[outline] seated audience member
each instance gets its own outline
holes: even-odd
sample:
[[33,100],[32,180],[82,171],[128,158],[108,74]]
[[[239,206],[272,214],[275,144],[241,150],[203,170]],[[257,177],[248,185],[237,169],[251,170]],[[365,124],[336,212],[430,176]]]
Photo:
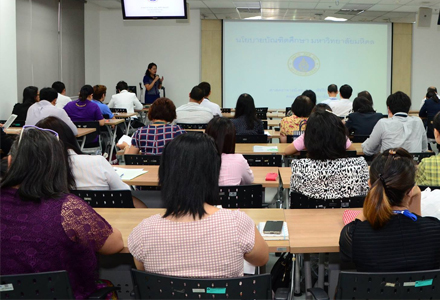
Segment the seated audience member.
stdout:
[[137,269],[159,274],[182,277],[202,277],[214,278],[243,276],[243,259],[256,266],[266,265],[268,258],[268,247],[254,224],[253,220],[244,213],[236,210],[220,209],[212,205],[219,202],[219,185],[220,157],[213,139],[204,134],[190,132],[179,136],[167,144],[163,152],[159,173],[159,180],[161,187],[161,196],[166,208],[165,215],[158,214],[142,221],[131,233],[128,240],[129,251],[133,255]]
[[22,103],[19,103],[15,104],[12,113],[13,114],[17,115],[17,116],[16,120],[25,121],[27,117],[27,113],[30,106],[39,101],[40,101],[40,95],[38,91],[38,88],[34,86],[27,86],[23,91],[23,98]]
[[385,151],[375,158],[370,168],[370,176],[369,183],[371,187],[363,206],[363,215],[343,228],[340,237],[340,251],[341,259],[345,261],[353,261],[358,272],[390,272],[413,271],[436,269],[440,268],[440,220],[432,217],[421,217],[421,193],[419,188],[415,183],[416,168],[412,156],[402,148],[394,148]]
[[308,152],[306,159],[294,159],[292,162],[291,192],[298,192],[311,198],[320,199],[336,199],[357,196],[366,194],[368,190],[368,165],[363,157],[357,157],[347,158],[346,149],[347,138],[346,133],[346,129],[339,117],[330,112],[321,110],[317,110],[310,115],[304,137],[304,142]]
[[29,108],[26,120],[26,125],[35,125],[39,121],[47,117],[52,116],[56,117],[60,119],[68,125],[74,135],[78,134],[77,128],[68,115],[65,110],[56,107],[56,103],[58,94],[53,88],[43,88],[40,93],[41,100],[35,103]]
[[92,102],[96,104],[97,104],[100,109],[103,116],[106,115],[108,116],[108,119],[115,119],[115,117],[108,106],[107,105],[103,103],[105,99],[107,90],[106,86],[102,85],[95,85],[93,88],[93,98]]
[[282,119],[280,125],[280,142],[284,143],[287,142],[287,135],[293,135],[294,131],[300,130],[300,124],[301,126],[301,130],[304,131],[306,127],[306,122],[314,106],[311,100],[306,96],[298,96],[292,104],[291,109],[292,115]]
[[362,148],[365,155],[373,155],[379,152],[382,152],[387,149],[401,147],[410,152],[420,152],[427,151],[427,139],[422,120],[418,117],[414,117],[407,115],[411,106],[411,100],[404,92],[397,92],[390,95],[387,99],[388,114],[389,118],[379,120],[375,126],[369,138],[362,144]]
[[124,183],[107,160],[103,156],[97,155],[86,155],[82,154],[75,137],[63,121],[55,117],[48,117],[36,123],[38,127],[50,129],[58,133],[60,139],[63,143],[66,153],[68,156],[72,174],[76,185],[76,189],[81,190],[130,190],[130,187]]
[[364,90],[365,91],[362,91],[358,93],[358,97],[363,97],[367,99],[371,102],[371,106],[373,107],[374,103],[373,104],[373,99],[371,95],[368,91]]
[[72,101],[73,100],[69,97],[65,96],[66,94],[66,88],[64,83],[60,81],[57,81],[52,84],[52,88],[56,90],[58,94],[56,105],[56,107],[57,107],[61,109],[68,103]]
[[312,109],[315,106],[317,101],[315,92],[311,90],[305,90],[302,94],[302,96],[306,96],[307,97],[311,100],[313,104]]
[[[431,93],[431,92],[436,94],[439,99],[440,99],[440,95],[438,95],[437,88],[433,86],[431,86],[427,88],[427,93]],[[426,100],[430,98],[426,98],[426,95],[424,99],[423,98],[420,105],[420,109],[422,108]]]
[[177,114],[176,123],[187,124],[206,124],[213,118],[213,114],[210,108],[200,105],[204,98],[204,91],[200,88],[196,86],[191,91],[189,95],[189,103],[183,105],[177,108],[176,113]]
[[207,82],[202,82],[197,86],[204,92],[204,96],[203,100],[200,104],[200,105],[208,108],[211,109],[212,112],[214,116],[218,116],[222,117],[221,109],[220,108],[218,104],[211,102],[208,98],[211,94],[211,85]]
[[254,178],[253,174],[246,159],[244,158],[242,154],[235,154],[235,140],[236,136],[235,131],[235,127],[230,119],[220,117],[218,118],[214,118],[209,122],[205,132],[207,134],[213,138],[216,144],[219,153],[221,153],[221,165],[219,179],[219,186],[240,185],[244,185],[253,183]]
[[[306,149],[305,147],[304,140],[304,134],[301,134],[298,138],[293,141],[290,145],[286,147],[285,151],[285,155],[292,155],[297,153]],[[318,103],[313,109],[312,112],[319,110],[331,112],[331,108],[326,104],[322,103]],[[346,150],[356,150],[347,136],[346,146]]]
[[327,89],[329,98],[321,102],[323,104],[327,104],[328,106],[330,102],[334,100],[339,100],[339,98],[337,98],[338,92],[338,88],[336,84],[330,84]]
[[253,135],[264,134],[264,130],[262,121],[257,118],[254,100],[251,95],[247,94],[241,94],[238,99],[236,105],[234,118],[232,120],[236,130],[236,135]]
[[158,155],[162,154],[165,144],[181,134],[186,132],[178,125],[174,125],[170,124],[176,119],[176,108],[174,104],[170,99],[162,97],[155,100],[149,108],[148,117],[151,123],[138,129],[133,136],[131,146],[126,144],[128,143],[118,144],[118,148],[125,149],[125,154],[140,154],[139,153],[146,155]]
[[352,110],[352,103],[349,99],[352,95],[352,91],[353,91],[352,87],[346,84],[345,84],[340,87],[339,93],[340,95],[340,100],[334,100],[328,103],[328,104],[332,109],[333,113],[334,113],[338,116],[345,116],[349,114]]
[[89,122],[98,121],[100,126],[104,126],[105,120],[102,115],[101,111],[98,105],[92,102],[91,102],[93,95],[93,90],[92,86],[88,85],[84,85],[80,91],[79,99],[75,101],[70,102],[65,105],[64,109],[67,113],[73,122]]
[[143,110],[143,105],[138,99],[135,93],[128,92],[128,84],[124,81],[119,81],[116,86],[117,91],[118,93],[113,95],[108,105],[109,108],[123,108],[127,109],[127,113],[134,113],[134,110]]
[[[429,186],[440,186],[440,154],[422,159],[418,166],[417,171],[417,176],[416,180],[418,185]],[[440,145],[440,112],[436,114],[433,120],[435,141]]]
[[9,159],[9,169],[1,183],[1,193],[0,220],[2,230],[0,248],[0,262],[2,275],[33,273],[66,270],[76,299],[84,299],[97,289],[98,260],[95,253],[112,254],[120,252],[124,247],[121,234],[118,229],[112,227],[83,200],[69,193],[68,174],[68,165],[64,150],[56,132],[32,127],[23,129],[20,136],[13,145]]
[[[440,100],[435,92],[428,92],[426,95],[426,99],[423,106],[422,107],[419,112],[419,117],[431,119],[432,118],[439,112],[440,112]],[[433,131],[428,128],[427,135],[428,138],[434,139],[434,135]]]
[[354,112],[348,115],[345,125],[347,127],[349,134],[369,136],[377,122],[384,116],[380,113],[376,113],[372,105],[371,101],[364,97],[356,97],[353,102],[353,110]]

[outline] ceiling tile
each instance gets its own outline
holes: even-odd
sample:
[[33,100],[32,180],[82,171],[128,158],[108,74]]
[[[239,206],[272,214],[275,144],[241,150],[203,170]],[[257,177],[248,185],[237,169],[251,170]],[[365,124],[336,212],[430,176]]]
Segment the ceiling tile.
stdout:
[[226,1],[228,0],[220,1],[211,1],[203,0],[204,4],[209,8],[234,8],[236,7],[233,3],[232,1]]
[[392,11],[400,7],[402,5],[383,5],[377,4],[379,5],[375,5],[368,9],[368,11]]
[[261,2],[261,7],[264,8],[272,9],[273,8],[289,8],[289,3],[287,2],[276,2],[273,1],[269,2]]
[[394,5],[392,4],[399,5],[404,5],[412,1],[413,0],[382,0],[377,4],[384,5]]
[[399,12],[417,12],[419,8],[419,6],[413,6],[405,5],[403,6],[402,6],[394,10],[394,11]]
[[193,9],[193,8],[195,9],[204,8],[208,7],[202,2],[204,1],[199,1],[189,0],[187,1],[191,9]]
[[318,3],[318,1],[311,1],[307,2],[290,2],[289,4],[289,8],[304,9],[314,9]]
[[334,1],[330,2],[324,2],[326,3],[321,2],[316,5],[316,9],[326,9],[339,10],[347,3],[339,3],[339,5],[336,5]]

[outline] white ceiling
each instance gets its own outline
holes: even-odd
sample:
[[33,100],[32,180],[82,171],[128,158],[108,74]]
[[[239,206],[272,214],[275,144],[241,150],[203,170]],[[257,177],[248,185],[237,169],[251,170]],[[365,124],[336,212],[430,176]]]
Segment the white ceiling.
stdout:
[[[438,14],[440,10],[440,0],[327,0],[269,0],[255,1],[229,0],[186,0],[191,9],[200,9],[201,19],[242,19],[250,17],[261,17],[261,19],[276,20],[309,20],[313,21],[322,20],[328,16],[344,18],[354,22],[392,22],[411,23],[416,21],[416,14],[420,7],[427,7],[432,9],[433,14]],[[92,3],[107,9],[120,9],[121,5],[120,0],[87,0],[87,2]],[[239,13],[236,8],[247,7],[254,7],[261,6],[261,12],[255,13]],[[356,9],[366,9],[361,13],[343,14],[340,10],[345,8]]]

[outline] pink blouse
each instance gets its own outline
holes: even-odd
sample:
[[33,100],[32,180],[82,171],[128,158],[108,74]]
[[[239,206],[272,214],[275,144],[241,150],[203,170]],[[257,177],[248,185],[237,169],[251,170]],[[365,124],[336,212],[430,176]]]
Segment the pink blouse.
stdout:
[[219,179],[219,186],[241,185],[250,184],[254,181],[254,177],[252,171],[249,166],[247,160],[240,154],[227,154],[223,153],[221,159],[222,159],[220,172]]
[[[296,150],[299,151],[305,150],[304,137],[304,133],[297,138],[297,139],[293,141],[293,144]],[[350,139],[347,138],[346,143],[346,149],[350,147],[352,144],[350,140]]]
[[244,254],[248,253],[253,249],[255,242],[255,226],[253,220],[243,212],[221,209],[212,215],[200,220],[189,222],[177,222],[166,219],[159,215],[155,215],[142,221],[131,233],[128,240],[128,248],[133,257],[142,262],[146,271],[159,274],[181,277],[195,277],[218,278],[243,276]]

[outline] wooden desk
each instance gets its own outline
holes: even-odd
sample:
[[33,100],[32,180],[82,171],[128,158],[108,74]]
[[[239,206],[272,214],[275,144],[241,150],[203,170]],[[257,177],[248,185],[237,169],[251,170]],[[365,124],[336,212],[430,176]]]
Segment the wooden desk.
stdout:
[[[96,129],[94,128],[78,128],[78,135],[77,133],[76,137],[82,137],[96,131]],[[6,134],[16,135],[20,133],[22,129],[22,127],[11,127],[6,130],[5,131]]]
[[268,124],[268,127],[275,127],[280,125],[281,119],[276,119],[274,120],[267,120]]
[[358,156],[360,156],[364,155],[362,148],[362,143],[352,143],[352,147],[353,145],[356,150]]
[[109,126],[117,125],[123,123],[124,121],[124,119],[106,119],[104,125]]
[[285,117],[285,113],[279,112],[268,112],[267,114],[267,118],[281,118],[281,119]]
[[[122,123],[125,122],[125,119],[109,119],[105,120],[105,125],[110,135],[111,141],[112,141],[109,155],[108,160],[111,161],[112,157],[116,142],[116,135],[117,125]],[[113,127],[113,128],[111,127],[112,125]]]
[[[95,208],[96,213],[97,212],[113,226],[121,231],[125,247],[122,252],[128,252],[127,246],[128,246],[127,240],[134,227],[135,227],[144,219],[157,214],[163,214],[165,210],[163,209],[135,209],[113,208]],[[240,209],[250,216],[256,224],[269,220],[277,220],[284,221],[284,212],[280,209]],[[281,241],[267,241],[270,252],[284,252],[289,251],[289,240],[283,240]]]
[[[265,133],[269,133],[268,138],[272,139],[273,138],[279,138],[280,136],[280,131],[276,131],[272,129],[268,129],[270,130],[264,130]],[[184,129],[185,131],[190,132],[205,132],[205,129]]]
[[291,168],[292,167],[281,167],[277,170],[279,170],[279,175],[282,185],[283,188],[290,188],[290,181],[292,173]]
[[[237,143],[236,146],[236,151],[234,152],[241,154],[246,154],[250,155],[255,154],[264,154],[268,155],[273,154],[279,154],[283,155],[287,146],[290,144],[288,143],[271,143],[261,144],[241,143]],[[278,151],[274,152],[253,152],[253,147],[256,146],[263,146],[274,147],[274,146],[278,147]]]
[[125,119],[130,117],[135,116],[138,114],[136,113],[114,113],[115,117],[118,119],[122,118]]
[[[290,253],[316,253],[339,252],[339,241],[340,233],[344,225],[342,218],[345,209],[286,209],[284,212],[286,221],[288,225],[290,248]],[[362,210],[360,209],[350,209],[353,210]]]
[[[148,171],[148,172],[137,177],[131,180],[123,180],[126,184],[130,185],[145,186],[158,186],[159,182],[158,173],[159,166],[143,165],[119,165],[114,167],[129,169],[142,169]],[[266,188],[279,188],[279,178],[275,181],[266,181],[265,178],[268,173],[278,173],[278,167],[250,167],[254,175],[254,184],[260,184]]]

